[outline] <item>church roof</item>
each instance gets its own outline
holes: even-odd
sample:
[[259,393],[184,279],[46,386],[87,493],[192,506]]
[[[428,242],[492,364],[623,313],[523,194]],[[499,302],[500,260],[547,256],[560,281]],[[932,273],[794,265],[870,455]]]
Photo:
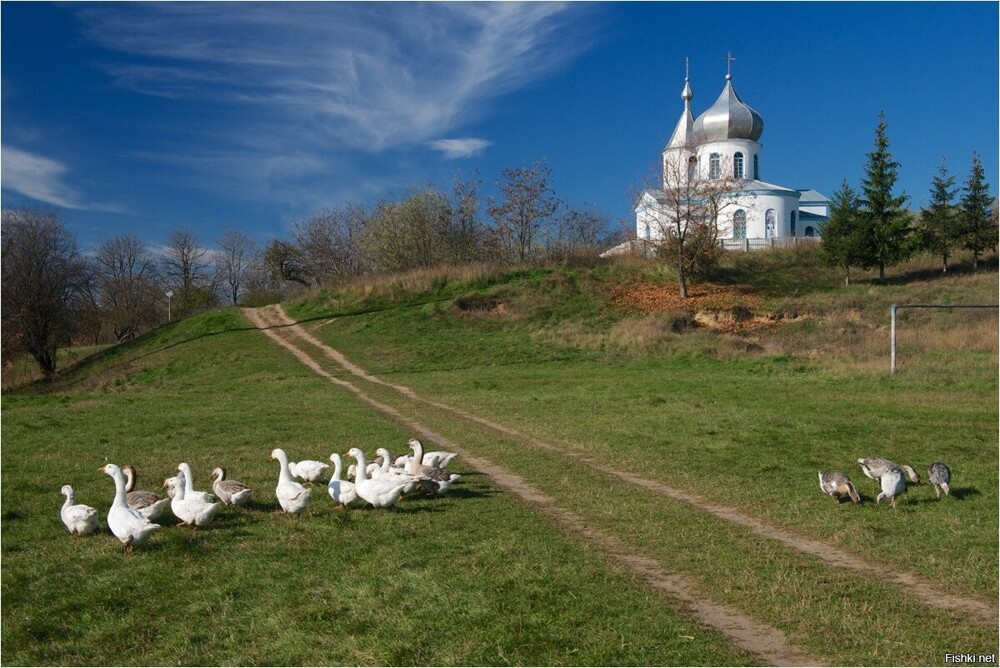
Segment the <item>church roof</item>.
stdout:
[[694,124],[695,136],[700,143],[728,139],[745,139],[757,141],[763,133],[763,121],[760,114],[742,102],[736,93],[731,82],[731,75],[727,74],[725,87],[715,103],[698,117]]
[[666,149],[670,149],[690,147],[694,146],[695,141],[695,137],[693,128],[694,124],[694,118],[690,108],[690,102],[693,97],[693,93],[689,84],[688,78],[685,78],[685,85],[681,95],[682,99],[684,100],[685,108],[670,139],[667,144]]
[[814,189],[808,189],[800,191],[802,195],[801,198],[801,203],[827,203],[829,199]]

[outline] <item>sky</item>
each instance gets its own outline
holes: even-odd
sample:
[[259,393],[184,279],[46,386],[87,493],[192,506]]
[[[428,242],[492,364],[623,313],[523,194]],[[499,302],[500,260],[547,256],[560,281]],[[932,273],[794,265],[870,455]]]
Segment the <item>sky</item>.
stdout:
[[32,207],[55,209],[86,251],[119,234],[134,233],[155,249],[173,229],[189,228],[210,248],[225,229],[242,230],[262,242],[289,237],[293,223],[327,207],[405,197],[414,188],[433,187],[449,192],[456,178],[481,180],[483,200],[496,193],[501,170],[547,161],[555,193],[570,206],[594,208],[613,222],[633,219],[629,198],[651,178],[680,114],[687,58],[696,117],[721,94],[731,52],[733,85],[741,99],[764,117],[760,177],[770,183],[832,195],[844,179],[857,189],[881,111],[886,115],[891,152],[901,164],[896,191],[908,194],[910,208],[924,207],[942,159],[960,186],[968,176],[973,152],[981,155],[992,195],[998,192],[998,53],[998,2],[737,2],[533,3],[202,2],[84,3],[5,2],[0,5],[0,198],[3,208]]

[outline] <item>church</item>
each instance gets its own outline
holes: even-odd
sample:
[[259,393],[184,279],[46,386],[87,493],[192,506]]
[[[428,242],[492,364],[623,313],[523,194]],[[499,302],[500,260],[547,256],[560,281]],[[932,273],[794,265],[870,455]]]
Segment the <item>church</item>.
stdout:
[[[731,69],[726,75],[724,87],[716,102],[695,119],[691,109],[693,94],[687,75],[681,95],[684,109],[668,142],[662,152],[662,187],[643,190],[635,207],[637,240],[654,243],[662,240],[682,201],[690,208],[690,202],[712,200],[701,215],[715,220],[718,231],[718,243],[727,249],[744,250],[794,245],[804,238],[818,238],[829,215],[829,200],[815,190],[786,188],[762,180],[763,167],[761,138],[764,127],[762,116],[742,101],[733,88]],[[691,194],[709,192],[716,187],[714,198]]]

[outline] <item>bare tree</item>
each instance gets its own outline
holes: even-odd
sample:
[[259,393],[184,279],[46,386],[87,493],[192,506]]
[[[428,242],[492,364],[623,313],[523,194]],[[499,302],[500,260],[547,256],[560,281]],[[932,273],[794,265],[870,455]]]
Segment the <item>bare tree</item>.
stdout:
[[168,287],[176,292],[174,302],[176,313],[182,315],[200,307],[210,306],[214,298],[214,291],[212,287],[212,275],[209,250],[202,247],[196,234],[188,229],[175,229],[168,234],[161,261],[163,277]]
[[451,220],[451,208],[447,197],[434,189],[428,188],[410,194],[407,198],[399,202],[382,202],[377,206],[370,219],[364,238],[363,245],[365,256],[372,267],[382,271],[402,271],[415,268],[431,267],[447,261]]
[[133,234],[123,234],[103,243],[97,248],[92,261],[103,316],[109,324],[117,341],[121,342],[134,337],[157,322],[159,309],[157,303],[160,296],[156,258],[149,252],[141,238]]
[[57,347],[68,344],[73,328],[73,306],[78,282],[86,271],[75,241],[54,212],[28,209],[2,211],[2,297],[1,301],[3,356],[7,362],[10,355],[22,350],[31,354],[47,377],[55,373]]
[[734,193],[738,190],[739,180],[725,175],[734,173],[724,165],[719,165],[716,178],[698,175],[688,160],[672,156],[663,161],[663,177],[659,181],[659,187],[645,189],[639,194],[636,206],[639,212],[640,237],[656,241],[658,255],[666,260],[678,273],[679,290],[682,298],[688,298],[688,282],[691,277],[702,274],[714,265],[722,252],[718,243],[720,235],[729,228],[724,212],[733,205]]
[[233,305],[237,305],[249,278],[256,254],[256,242],[249,236],[241,232],[229,229],[224,231],[219,241],[219,248],[215,254],[215,262],[219,276],[220,283],[226,287],[228,297]]
[[361,252],[361,240],[370,217],[361,204],[349,203],[344,206],[324,209],[293,225],[295,244],[298,250],[302,273],[313,281],[315,285],[333,284],[363,273],[366,268]]
[[596,255],[599,241],[607,232],[608,220],[606,216],[590,208],[567,208],[559,213],[549,233],[548,252],[550,256],[565,259],[587,255]]
[[264,266],[272,278],[277,281],[296,283],[304,287],[308,287],[310,283],[307,276],[305,260],[302,252],[296,244],[275,238],[265,246],[262,258]]
[[553,216],[562,204],[549,185],[551,169],[545,162],[540,161],[528,168],[502,169],[499,188],[503,200],[496,202],[492,197],[486,213],[494,220],[496,232],[506,250],[509,259],[524,262],[534,253],[537,240],[542,230],[550,224]]

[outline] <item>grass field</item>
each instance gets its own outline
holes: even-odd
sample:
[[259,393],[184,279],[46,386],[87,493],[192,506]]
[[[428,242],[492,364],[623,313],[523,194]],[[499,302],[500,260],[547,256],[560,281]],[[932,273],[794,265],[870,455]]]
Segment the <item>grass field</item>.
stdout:
[[[757,255],[740,259],[719,275],[752,287],[747,302],[783,318],[763,329],[713,332],[676,313],[639,313],[614,306],[610,285],[667,283],[669,277],[653,264],[416,274],[329,292],[285,306],[312,333],[379,377],[413,388],[418,394],[517,430],[506,434],[348,374],[311,344],[300,344],[334,377],[355,382],[371,397],[521,478],[598,531],[689,582],[697,595],[778,630],[818,662],[846,665],[940,665],[948,652],[996,652],[997,626],[939,606],[914,587],[995,603],[998,595],[997,373],[995,315],[969,320],[963,337],[947,319],[921,315],[908,320],[907,363],[897,378],[888,377],[884,357],[887,304],[919,299],[996,300],[996,274],[935,277],[909,267],[912,279],[839,288],[805,259]],[[276,468],[266,455],[280,445],[294,458],[321,458],[352,446],[400,450],[412,431],[313,373],[255,330],[234,310],[178,322],[122,347],[101,351],[51,385],[3,396],[3,660],[9,664],[317,664],[752,665],[763,660],[694,618],[682,603],[653,590],[608,552],[457,460],[463,480],[444,498],[404,500],[397,512],[337,511],[322,488],[314,490],[314,507],[298,522],[274,513]],[[108,532],[75,542],[58,522],[59,486],[73,483],[80,501],[105,510],[114,492],[110,479],[96,471],[106,459],[138,466],[141,488],[154,490],[181,460],[191,463],[200,489],[216,464],[255,487],[255,504],[200,532],[166,525],[146,548],[125,559]],[[853,461],[872,454],[913,464],[923,476],[931,460],[947,461],[953,470],[953,496],[937,502],[929,485],[911,487],[895,510],[874,503],[875,490]],[[711,511],[715,505],[848,555],[866,568],[844,568]],[[837,506],[818,491],[816,471],[833,469],[852,476],[865,502]],[[699,506],[636,484],[615,471],[700,497]],[[913,588],[889,576],[913,576]]]

